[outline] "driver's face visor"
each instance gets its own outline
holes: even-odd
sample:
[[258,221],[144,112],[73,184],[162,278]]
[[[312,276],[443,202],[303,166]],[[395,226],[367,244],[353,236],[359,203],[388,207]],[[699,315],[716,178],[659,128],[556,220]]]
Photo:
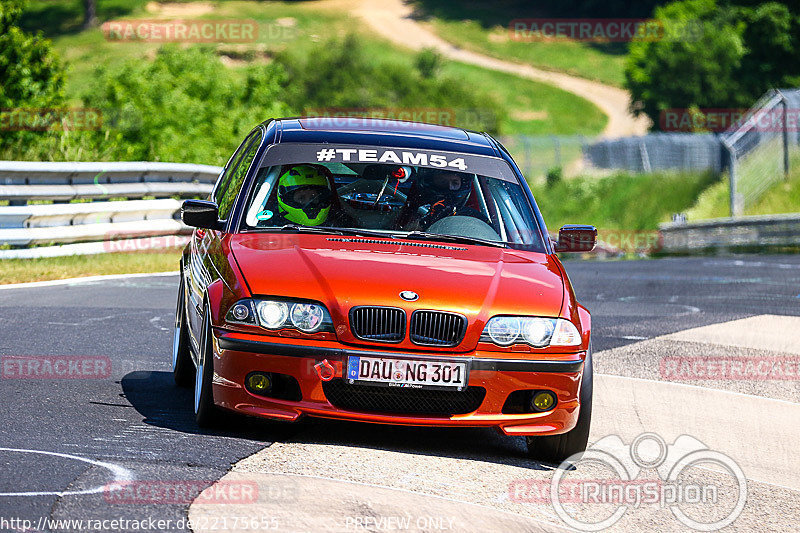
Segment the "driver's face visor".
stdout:
[[331,206],[332,193],[329,188],[321,185],[300,185],[287,187],[280,186],[281,199],[289,206],[303,210],[318,211]]
[[434,189],[441,192],[454,192],[459,191],[469,186],[468,178],[459,174],[453,173],[442,173],[431,176],[427,180],[428,185]]

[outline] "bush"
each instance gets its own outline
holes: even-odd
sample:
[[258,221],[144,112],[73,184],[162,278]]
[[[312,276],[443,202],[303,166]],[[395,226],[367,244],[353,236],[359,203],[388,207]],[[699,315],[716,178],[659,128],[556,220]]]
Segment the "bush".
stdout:
[[[19,109],[37,109],[59,107],[64,103],[64,75],[63,68],[57,55],[53,52],[51,43],[38,33],[34,35],[25,32],[17,26],[25,2],[20,0],[0,0],[0,110]],[[0,149],[5,149],[13,145],[25,149],[49,134],[23,131],[3,131],[0,141]]]
[[186,48],[170,45],[160,48],[152,62],[132,59],[120,65],[99,67],[80,97],[85,107],[99,109],[102,114],[102,125],[99,130],[41,134],[35,132],[35,142],[27,144],[17,142],[0,146],[0,157],[16,159],[109,160],[144,160],[223,164],[251,128],[267,118],[298,115],[312,107],[325,108],[421,110],[489,109],[495,117],[501,115],[494,100],[455,79],[422,75],[436,70],[435,60],[418,61],[419,67],[373,60],[355,36],[322,44],[303,54],[282,53],[269,64],[251,64],[243,68],[230,69],[222,65],[214,48],[199,46]]
[[538,205],[549,227],[559,227],[567,223],[581,223],[592,224],[602,229],[649,230],[656,229],[659,223],[670,219],[671,214],[684,211],[693,205],[700,193],[718,179],[712,172],[695,174],[662,172],[650,174],[631,174],[621,173],[602,178],[584,177],[565,179],[548,187],[532,187]]
[[[431,75],[438,67],[439,59],[425,52],[418,57],[415,69],[403,64],[374,60],[357,37],[350,35],[343,39],[327,41],[303,57],[287,51],[276,58],[284,65],[290,80],[283,95],[292,109],[318,114],[320,109],[334,112],[344,110],[387,111],[386,118],[395,118],[391,113],[402,110],[444,110],[447,125],[458,125],[459,111],[487,110],[487,115],[500,116],[500,107],[492,97],[453,78]],[[490,130],[496,132],[499,120],[488,120]],[[449,110],[455,111],[456,124],[452,120]]]
[[442,56],[435,49],[427,48],[420,52],[416,57],[415,66],[423,78],[432,78],[438,75],[442,66]]
[[546,184],[549,189],[561,182],[563,177],[563,169],[560,167],[553,167],[547,171],[546,176]]
[[152,63],[130,61],[115,69],[99,69],[96,74],[97,83],[83,95],[84,105],[99,108],[103,114],[104,122],[102,131],[85,133],[97,152],[108,158],[123,160],[162,160],[214,164],[223,164],[250,129],[267,118],[291,114],[290,110],[280,99],[286,75],[280,65],[253,65],[240,72],[225,68],[212,50],[199,47],[183,49],[169,45],[160,50]]

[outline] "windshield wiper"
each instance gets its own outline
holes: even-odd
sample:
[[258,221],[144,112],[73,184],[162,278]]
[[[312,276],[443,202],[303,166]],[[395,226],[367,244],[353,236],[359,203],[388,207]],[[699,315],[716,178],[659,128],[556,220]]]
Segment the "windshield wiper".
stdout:
[[390,233],[386,233],[382,232],[356,228],[348,228],[337,227],[329,229],[334,229],[341,232],[343,234],[348,235],[365,236],[386,239],[394,238],[394,235]]
[[342,235],[343,233],[337,228],[310,226],[306,226],[295,224],[285,224],[285,225],[267,229],[289,232],[291,231],[301,233],[337,234]]
[[313,233],[324,234],[347,235],[364,236],[375,237],[384,239],[393,238],[393,235],[380,232],[354,228],[331,227],[321,226],[306,226],[295,224],[286,224],[282,226],[268,229],[288,232],[292,231],[300,233]]
[[393,235],[397,238],[427,240],[436,240],[448,242],[452,242],[466,244],[474,244],[504,248],[507,247],[505,243],[501,242],[471,237],[432,233],[420,231],[413,231],[406,233]]

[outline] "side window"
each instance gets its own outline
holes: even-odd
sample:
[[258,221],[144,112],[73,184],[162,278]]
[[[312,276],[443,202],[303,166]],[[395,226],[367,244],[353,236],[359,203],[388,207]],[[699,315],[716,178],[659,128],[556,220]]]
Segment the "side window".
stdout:
[[223,172],[218,179],[213,191],[210,199],[218,205],[226,190],[230,181],[230,177],[237,167],[247,147],[255,136],[260,136],[260,132],[254,132],[243,141],[229,161]]
[[224,190],[221,195],[217,203],[219,207],[219,217],[222,221],[227,219],[237,196],[260,145],[261,137],[259,132],[243,153],[240,159],[231,173]]

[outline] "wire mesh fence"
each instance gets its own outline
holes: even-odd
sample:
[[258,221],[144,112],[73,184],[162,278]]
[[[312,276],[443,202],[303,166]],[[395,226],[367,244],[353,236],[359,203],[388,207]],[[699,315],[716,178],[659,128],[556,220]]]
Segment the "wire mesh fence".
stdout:
[[608,140],[603,140],[587,146],[584,152],[587,163],[593,167],[607,169],[622,169],[634,172],[649,172],[665,170],[700,171],[710,170],[720,172],[723,166],[723,161],[720,141],[718,135],[712,134],[668,133],[654,133],[649,135]]
[[583,153],[591,139],[581,135],[568,136],[564,135],[560,136],[553,135],[545,136],[512,135],[510,136],[503,136],[499,139],[512,155],[525,176],[530,180],[536,180],[542,178],[550,171],[554,169],[566,169],[568,173],[574,173],[582,170],[583,160]]
[[594,139],[582,136],[509,136],[501,138],[529,180],[534,181],[541,179],[552,169],[559,168],[568,176],[582,173],[591,174],[597,171],[619,170],[636,173],[664,171],[726,173],[730,179],[730,215],[737,216],[750,212],[767,191],[788,177],[792,168],[800,168],[800,89],[770,90],[749,109],[698,109],[666,110],[661,122],[662,128],[707,129],[717,133],[666,132],[614,139]]
[[726,164],[719,134],[661,133],[655,133],[642,136],[613,139],[599,139],[583,136],[506,136],[500,138],[528,179],[535,181],[542,178],[555,167],[561,169],[566,176],[581,174],[602,174],[608,171],[625,171],[635,173],[646,173],[669,170],[702,172],[706,171],[721,172]]
[[772,187],[788,177],[792,166],[800,164],[800,129],[797,124],[800,113],[800,89],[789,90],[773,90],[764,95],[745,115],[741,121],[722,135],[722,143],[729,153],[730,216],[738,216],[744,214],[753,205]]

